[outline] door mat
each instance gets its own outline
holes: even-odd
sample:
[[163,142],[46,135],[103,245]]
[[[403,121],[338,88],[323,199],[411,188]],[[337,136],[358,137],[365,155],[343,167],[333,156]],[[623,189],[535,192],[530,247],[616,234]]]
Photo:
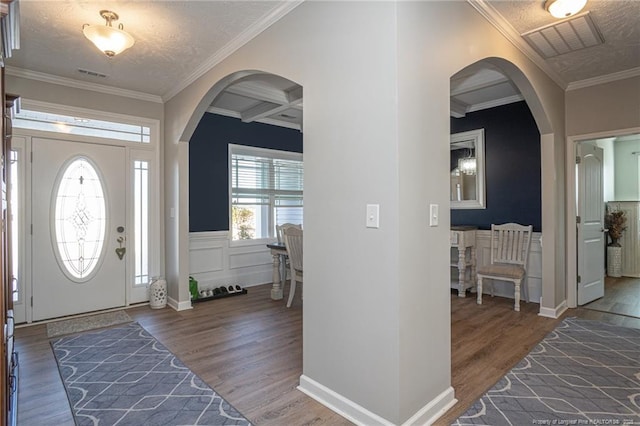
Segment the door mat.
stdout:
[[125,323],[132,322],[132,320],[126,312],[121,310],[110,312],[53,322],[47,324],[47,336],[50,338],[59,336],[69,334]]

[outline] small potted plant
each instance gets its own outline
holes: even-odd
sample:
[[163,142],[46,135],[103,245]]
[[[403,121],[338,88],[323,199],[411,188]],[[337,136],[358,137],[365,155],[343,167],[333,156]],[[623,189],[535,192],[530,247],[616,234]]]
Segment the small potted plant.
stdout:
[[610,277],[620,277],[622,272],[622,248],[619,241],[626,227],[626,216],[624,211],[615,210],[613,211],[608,211],[605,217],[605,224],[608,229],[608,234],[611,242],[607,247],[607,272]]

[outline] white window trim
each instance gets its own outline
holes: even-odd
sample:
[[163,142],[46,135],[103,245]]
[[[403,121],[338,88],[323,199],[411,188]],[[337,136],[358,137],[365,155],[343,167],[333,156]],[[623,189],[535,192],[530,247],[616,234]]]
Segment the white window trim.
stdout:
[[76,116],[84,118],[106,121],[111,121],[134,125],[142,125],[150,128],[150,143],[145,143],[98,137],[69,134],[30,129],[14,128],[14,133],[17,132],[34,136],[57,135],[64,134],[66,139],[73,141],[87,142],[99,144],[126,146],[139,149],[155,150],[159,148],[160,142],[160,124],[159,120],[101,111],[76,107],[66,106],[28,99],[21,99],[20,104],[21,109],[57,114],[68,116]]
[[[22,98],[21,107],[27,110],[41,111],[54,114],[69,115],[75,115],[92,119],[119,122],[130,124],[148,126],[150,130],[150,143],[135,142],[112,139],[19,128],[13,128],[13,135],[25,138],[30,152],[31,138],[40,137],[59,139],[63,138],[68,141],[125,147],[127,164],[126,175],[127,186],[126,195],[128,202],[133,206],[132,173],[134,160],[150,161],[150,180],[149,211],[159,213],[150,217],[149,248],[149,276],[164,276],[164,267],[162,246],[164,231],[161,225],[164,221],[164,214],[161,205],[162,200],[161,186],[163,171],[161,156],[160,121],[155,119],[62,105]],[[130,256],[126,256],[127,265],[126,300],[126,305],[148,301],[148,292],[146,286],[141,285],[135,286],[135,280],[132,262]],[[31,297],[32,276],[28,268],[23,268],[23,297]],[[126,225],[127,229],[133,226],[133,209],[130,210]],[[27,304],[26,321],[31,322],[31,307]],[[27,255],[22,258],[25,265],[31,264],[32,258]],[[28,184],[30,186],[30,163],[26,169]],[[25,210],[30,217],[32,206]],[[31,246],[25,243],[27,254]],[[29,237],[23,232],[25,242]]]
[[264,246],[266,244],[276,241],[276,237],[259,238],[244,240],[233,240],[232,205],[232,155],[246,155],[259,156],[269,158],[297,161],[303,161],[303,153],[264,148],[234,144],[228,144],[228,191],[229,197],[227,201],[228,205],[229,222],[228,229],[228,235],[230,247]]

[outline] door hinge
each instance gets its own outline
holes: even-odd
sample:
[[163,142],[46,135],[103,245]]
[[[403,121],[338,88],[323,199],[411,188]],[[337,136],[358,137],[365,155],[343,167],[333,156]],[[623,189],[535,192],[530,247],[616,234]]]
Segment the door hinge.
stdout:
[[30,301],[30,306],[33,307],[33,296],[31,296]]
[[577,277],[577,283],[581,283],[581,277],[579,274]]
[[579,224],[581,223],[581,218],[580,216],[576,216],[576,223]]
[[34,225],[30,224],[30,234],[33,235],[33,226]]
[[33,151],[31,151],[30,154],[30,162],[33,163]]
[[576,164],[580,164],[581,162],[581,158],[580,156],[576,156]]

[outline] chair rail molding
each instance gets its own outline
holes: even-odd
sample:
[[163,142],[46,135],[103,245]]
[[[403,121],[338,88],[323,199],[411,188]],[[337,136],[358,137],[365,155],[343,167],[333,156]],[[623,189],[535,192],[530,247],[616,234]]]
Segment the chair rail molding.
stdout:
[[189,275],[194,277],[198,282],[198,289],[211,289],[225,285],[240,284],[243,288],[272,282],[272,258],[264,240],[238,245],[230,245],[229,231],[209,231],[207,232],[193,232],[189,234]]

